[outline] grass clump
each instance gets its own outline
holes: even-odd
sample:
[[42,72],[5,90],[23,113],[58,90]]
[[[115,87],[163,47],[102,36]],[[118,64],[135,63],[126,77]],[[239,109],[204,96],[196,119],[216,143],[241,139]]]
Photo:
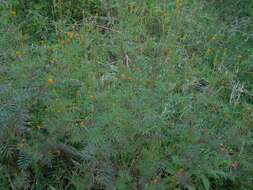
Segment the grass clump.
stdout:
[[154,189],[207,189],[252,189],[252,130],[253,50],[251,46],[252,38],[252,6],[230,4],[226,1],[213,1],[209,2],[197,0],[155,1],[123,1],[105,0],[91,1],[17,1],[11,0],[0,3],[2,8],[0,27],[1,34],[0,45],[0,166],[0,189],[75,189],[79,190],[122,189],[150,190]]

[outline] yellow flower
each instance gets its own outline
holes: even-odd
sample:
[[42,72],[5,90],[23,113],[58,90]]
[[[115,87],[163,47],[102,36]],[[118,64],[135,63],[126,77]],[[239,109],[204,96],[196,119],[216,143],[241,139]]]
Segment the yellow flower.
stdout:
[[80,123],[79,121],[79,125],[82,127],[86,125],[85,124],[82,120]]
[[76,31],[77,29],[77,25],[73,25],[71,26],[72,30]]
[[236,164],[238,163],[234,162],[229,165],[232,167],[236,167],[238,165]]
[[60,40],[60,42],[62,45],[65,44],[65,40],[61,39],[63,40]]
[[70,37],[69,39],[68,37],[66,40],[67,43],[70,43],[71,41]]
[[50,78],[48,78],[47,82],[50,84],[54,83],[54,79]]
[[20,140],[23,142],[26,142],[27,140],[28,139],[24,138]]
[[18,57],[18,55],[22,55],[22,52],[18,51],[15,52],[15,53]]
[[178,171],[178,174],[183,174],[185,170],[184,168],[180,168]]
[[246,108],[245,111],[247,113],[251,113],[252,112],[251,108]]
[[153,178],[151,181],[152,184],[157,184],[158,182],[158,178]]
[[22,143],[21,143],[17,145],[21,148],[22,148],[26,145]]
[[38,126],[35,128],[39,129],[43,129],[45,127],[41,126]]
[[81,104],[82,103],[79,99],[78,101],[77,99],[76,104]]
[[218,39],[214,36],[210,39],[213,41],[217,40]]
[[70,33],[68,32],[67,34],[69,38],[72,38],[76,35],[74,33]]
[[170,15],[167,13],[163,13],[161,16],[164,18],[168,17]]
[[181,0],[176,0],[176,3],[181,3],[183,1]]
[[80,33],[79,35],[78,33],[73,36],[75,37],[80,37]]
[[11,11],[10,14],[14,16],[16,16],[16,11]]
[[125,74],[121,74],[120,77],[122,79],[126,79],[127,78]]
[[234,151],[231,147],[229,150],[230,153],[234,152]]
[[58,60],[56,58],[52,58],[51,63],[56,63]]
[[207,50],[208,53],[211,53],[212,51],[209,47]]
[[186,39],[184,37],[180,37],[179,40],[182,41]]
[[95,99],[96,97],[92,95],[90,95],[89,98],[91,99]]
[[58,112],[56,113],[62,113],[62,110],[60,109],[55,110]]
[[176,10],[179,10],[183,7],[181,5],[176,5]]
[[243,58],[243,56],[242,55],[238,55],[236,58],[239,60]]

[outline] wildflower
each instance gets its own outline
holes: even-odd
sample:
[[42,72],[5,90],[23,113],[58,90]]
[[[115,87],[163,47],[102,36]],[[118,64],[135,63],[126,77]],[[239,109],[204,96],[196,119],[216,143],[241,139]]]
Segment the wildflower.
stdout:
[[14,16],[16,16],[16,11],[11,11],[10,14]]
[[249,108],[246,108],[245,111],[247,113],[251,113],[253,111]]
[[133,78],[132,77],[128,77],[129,82],[130,81],[133,81]]
[[50,84],[54,83],[54,79],[50,78],[48,78],[47,82]]
[[207,50],[207,53],[211,53],[212,51],[209,47]]
[[234,152],[234,151],[231,147],[229,150],[230,153]]
[[224,149],[223,147],[219,149],[221,153],[222,152],[225,152],[225,147]]
[[86,125],[85,124],[82,120],[80,123],[79,121],[79,125],[82,127]]
[[67,34],[69,38],[74,38],[75,34],[73,33],[69,33]]
[[178,171],[178,174],[183,174],[185,170],[184,168],[180,168]]
[[26,145],[22,143],[21,143],[17,145],[21,148],[22,148]]
[[116,80],[116,77],[112,77],[111,80],[114,81]]
[[28,139],[24,138],[20,140],[23,142],[26,142],[27,140]]
[[183,1],[181,0],[176,0],[176,3],[181,3]]
[[56,104],[54,103],[50,105],[53,107],[56,107]]
[[92,95],[90,95],[89,98],[91,99],[95,99],[96,97]]
[[125,74],[121,74],[120,77],[122,79],[126,79],[127,78]]
[[78,33],[73,36],[75,37],[80,37],[80,33],[79,35]]
[[217,40],[218,39],[214,36],[210,39],[213,41]]
[[15,52],[15,53],[17,56],[22,55],[22,52],[18,51]]
[[68,37],[66,40],[67,43],[70,43],[71,41],[70,37],[69,39]]
[[152,184],[157,184],[158,180],[158,178],[153,178],[151,181]]
[[170,15],[167,13],[163,13],[161,16],[164,18],[168,17]]
[[226,111],[224,111],[223,114],[226,115],[229,113]]
[[233,162],[229,165],[232,167],[236,167],[237,165],[237,163],[235,162]]
[[77,25],[73,25],[71,26],[72,30],[76,31],[77,29]]
[[52,58],[51,63],[56,63],[58,60],[56,58]]
[[63,40],[60,40],[60,42],[62,45],[65,44],[65,40],[61,39]]
[[182,41],[186,39],[184,37],[180,37],[179,40]]
[[38,126],[35,128],[39,129],[43,129],[45,127],[41,126]]
[[58,112],[56,113],[62,113],[62,110],[60,109],[55,110]]
[[239,60],[243,58],[243,56],[242,55],[238,55],[236,58]]
[[77,99],[76,104],[81,104],[81,102],[82,101],[78,100]]
[[183,7],[181,5],[176,5],[176,10],[179,10]]

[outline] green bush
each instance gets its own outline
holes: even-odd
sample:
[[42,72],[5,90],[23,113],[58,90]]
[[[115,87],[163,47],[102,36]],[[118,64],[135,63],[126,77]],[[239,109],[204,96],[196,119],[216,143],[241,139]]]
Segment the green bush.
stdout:
[[[80,1],[17,1],[11,0],[2,2],[0,53],[0,189],[42,189],[95,190],[104,189],[117,190],[134,189],[139,190],[196,189],[200,190],[217,189],[252,189],[253,154],[252,149],[252,88],[252,68],[253,54],[249,43],[252,39],[249,21],[235,26],[228,20],[221,20],[215,3],[195,0],[159,1],[130,1]],[[253,17],[242,13],[240,19]]]

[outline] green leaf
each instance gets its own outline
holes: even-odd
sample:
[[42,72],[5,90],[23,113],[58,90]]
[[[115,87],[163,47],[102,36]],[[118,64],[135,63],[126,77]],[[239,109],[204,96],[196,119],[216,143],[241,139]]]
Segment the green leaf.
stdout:
[[210,183],[207,177],[203,175],[202,174],[201,179],[203,184],[206,190],[209,190],[210,188]]

